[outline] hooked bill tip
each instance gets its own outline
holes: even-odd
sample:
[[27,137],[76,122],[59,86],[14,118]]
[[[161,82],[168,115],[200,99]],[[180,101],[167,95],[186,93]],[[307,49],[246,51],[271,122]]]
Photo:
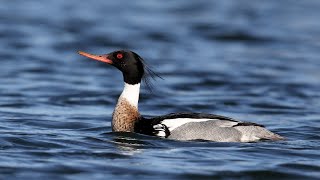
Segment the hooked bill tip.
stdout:
[[82,51],[78,51],[78,54],[82,55],[86,54]]

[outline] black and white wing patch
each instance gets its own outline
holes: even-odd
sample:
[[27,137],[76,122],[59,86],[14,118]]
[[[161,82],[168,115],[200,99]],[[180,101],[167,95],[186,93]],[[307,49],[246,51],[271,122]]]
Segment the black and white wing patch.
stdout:
[[161,123],[161,121],[152,121],[151,119],[147,119],[143,118],[136,122],[134,132],[147,135],[156,136],[166,138],[171,134],[169,129],[166,125]]
[[163,124],[157,124],[153,126],[154,131],[154,135],[160,137],[167,138],[170,134],[170,132],[167,126]]

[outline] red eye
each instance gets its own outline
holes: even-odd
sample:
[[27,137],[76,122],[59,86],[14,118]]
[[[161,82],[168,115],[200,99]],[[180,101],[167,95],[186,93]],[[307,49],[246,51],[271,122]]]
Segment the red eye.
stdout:
[[123,54],[119,53],[115,56],[119,59],[122,59],[123,58]]

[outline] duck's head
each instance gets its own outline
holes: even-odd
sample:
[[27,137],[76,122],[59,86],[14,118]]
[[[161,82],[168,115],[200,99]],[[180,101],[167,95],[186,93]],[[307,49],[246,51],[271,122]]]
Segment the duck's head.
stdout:
[[104,62],[113,66],[120,70],[123,74],[124,79],[125,83],[131,84],[132,85],[140,83],[145,74],[145,70],[150,71],[152,70],[148,69],[145,68],[147,68],[144,63],[143,59],[137,54],[134,52],[126,50],[118,50],[120,51],[115,51],[107,54],[97,55],[95,55],[80,51],[78,52],[79,54],[92,59],[95,60],[99,61]]

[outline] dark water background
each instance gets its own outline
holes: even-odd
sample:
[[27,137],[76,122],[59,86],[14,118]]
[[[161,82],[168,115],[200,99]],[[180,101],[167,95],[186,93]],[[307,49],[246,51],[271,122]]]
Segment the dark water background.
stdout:
[[[201,0],[193,1],[105,1],[101,0],[87,1],[66,0],[38,1],[1,0],[0,17],[0,179],[106,179],[115,178],[131,179],[135,178],[184,179],[319,179],[320,175],[320,92],[320,0],[295,1],[283,0],[254,1],[238,0],[210,1]],[[184,142],[171,141],[136,134],[111,132],[111,114],[117,99],[123,88],[122,75],[112,67],[80,57],[76,52],[82,50],[94,53],[106,53],[118,49],[131,49],[141,55],[164,79],[155,82],[156,90],[153,96],[143,87],[139,110],[146,115],[160,115],[172,112],[187,111],[214,113],[263,124],[273,131],[287,137],[287,141],[275,142],[246,143]]]

